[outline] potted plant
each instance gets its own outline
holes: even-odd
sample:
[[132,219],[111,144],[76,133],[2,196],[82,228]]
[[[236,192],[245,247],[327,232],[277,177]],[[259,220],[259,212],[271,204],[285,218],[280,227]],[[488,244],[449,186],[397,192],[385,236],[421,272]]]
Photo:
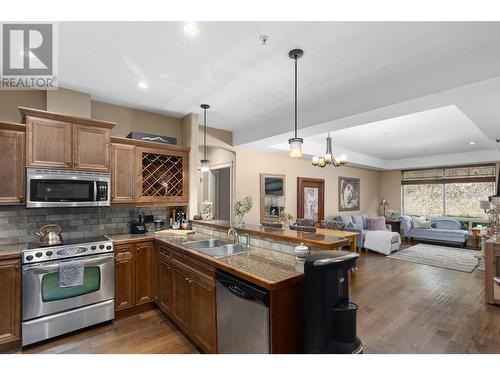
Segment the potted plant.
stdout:
[[285,211],[281,211],[279,215],[279,219],[281,223],[282,222],[285,227],[288,227],[290,222],[294,219],[294,216],[292,214]]
[[250,211],[252,207],[252,198],[249,196],[246,197],[240,200],[235,201],[234,206],[234,213],[235,215],[238,219],[238,225],[240,226],[244,225],[243,220],[244,215]]

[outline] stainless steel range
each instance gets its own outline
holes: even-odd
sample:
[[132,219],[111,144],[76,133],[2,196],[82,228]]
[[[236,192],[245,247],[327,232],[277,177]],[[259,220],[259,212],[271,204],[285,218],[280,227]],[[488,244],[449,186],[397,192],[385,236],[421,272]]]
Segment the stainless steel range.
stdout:
[[[113,242],[104,236],[96,238],[67,242],[58,246],[42,247],[38,244],[29,245],[22,253],[22,291],[23,309],[22,336],[23,346],[106,321],[114,319],[114,249]],[[68,269],[73,272],[73,276],[76,281],[68,285],[64,283]]]

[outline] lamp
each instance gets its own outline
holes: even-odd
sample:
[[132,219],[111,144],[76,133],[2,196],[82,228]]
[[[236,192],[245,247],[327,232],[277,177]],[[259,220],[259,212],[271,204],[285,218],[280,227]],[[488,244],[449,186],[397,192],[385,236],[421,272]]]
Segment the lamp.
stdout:
[[382,198],[379,205],[382,206],[383,206],[383,216],[386,217],[386,206],[390,205],[389,204],[389,203],[386,198]]
[[204,115],[204,126],[203,130],[204,134],[204,157],[200,162],[200,170],[203,172],[208,172],[210,169],[209,160],[207,159],[207,155],[206,134],[206,111],[211,107],[207,104],[202,104],[199,106],[203,109]]
[[304,52],[300,49],[294,49],[289,52],[289,57],[295,61],[295,113],[294,134],[294,138],[290,138],[288,141],[289,145],[289,156],[295,158],[302,157],[302,149],[303,139],[298,137],[297,132],[298,128],[297,121],[297,60],[303,56]]
[[312,158],[312,165],[315,166],[324,167],[327,165],[334,165],[335,167],[342,166],[347,164],[347,159],[345,155],[341,155],[337,160],[333,155],[332,148],[332,142],[331,137],[329,132],[326,141],[326,151],[324,157],[314,156]]

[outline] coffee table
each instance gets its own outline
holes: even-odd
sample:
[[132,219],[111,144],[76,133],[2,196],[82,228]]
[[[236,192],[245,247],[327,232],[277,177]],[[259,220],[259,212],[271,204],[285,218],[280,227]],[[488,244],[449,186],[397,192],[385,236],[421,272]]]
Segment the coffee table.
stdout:
[[357,234],[359,233],[347,231],[342,231],[330,229],[321,228],[317,228],[316,234],[317,233],[327,235],[329,235],[346,238],[349,242],[349,246],[350,244],[349,250],[352,251],[356,252],[357,250],[357,241],[356,243]]

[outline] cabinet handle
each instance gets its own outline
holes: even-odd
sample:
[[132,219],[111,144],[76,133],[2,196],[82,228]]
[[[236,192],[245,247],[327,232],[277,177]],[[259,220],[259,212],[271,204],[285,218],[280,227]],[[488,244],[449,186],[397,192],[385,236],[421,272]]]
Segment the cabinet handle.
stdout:
[[18,265],[16,265],[15,268],[16,271],[19,271],[20,270],[20,266]]
[[190,278],[189,280],[189,277],[185,277],[185,280],[189,282]]
[[194,281],[190,279],[188,281],[189,285],[190,284]]
[[21,195],[19,197],[19,202],[22,203],[24,202],[24,197],[25,196]]

